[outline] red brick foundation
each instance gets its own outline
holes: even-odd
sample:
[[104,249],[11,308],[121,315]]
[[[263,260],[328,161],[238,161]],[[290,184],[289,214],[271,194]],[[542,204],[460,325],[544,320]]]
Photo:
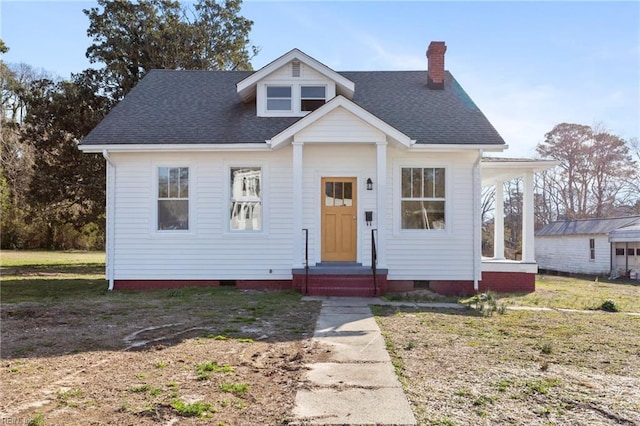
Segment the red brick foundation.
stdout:
[[293,280],[236,280],[236,288],[246,290],[250,289],[255,290],[276,290],[280,291],[285,290],[289,290],[293,289]]
[[456,281],[434,280],[430,280],[429,283],[429,288],[430,290],[439,294],[451,296],[456,295],[470,295],[475,294],[473,283],[473,281]]
[[140,290],[163,289],[190,287],[220,286],[220,282],[217,280],[114,280],[114,290]]
[[[387,281],[387,276],[383,274],[377,276],[377,291],[374,291],[372,275],[308,275],[308,284],[304,274],[294,274],[292,280],[235,280],[235,287],[239,289],[270,290],[298,290],[303,294],[314,295],[356,297],[367,297],[380,296],[390,292],[403,292],[415,290],[414,282],[409,280],[397,280]],[[498,292],[535,292],[535,274],[519,272],[482,272],[482,279],[479,283],[479,292],[493,291]],[[222,283],[218,280],[114,280],[114,290],[141,290],[192,287],[218,286]],[[429,289],[437,293],[445,295],[471,295],[476,293],[473,287],[473,281],[453,280],[430,280]]]
[[[520,272],[482,272],[482,279],[479,283],[479,292],[485,292],[489,291],[498,292],[535,292],[535,280],[536,274]],[[473,281],[439,281],[433,280],[429,282],[429,289],[437,293],[445,295],[471,295],[476,293],[473,287]]]
[[388,288],[388,292],[407,292],[415,290],[414,281],[412,280],[390,280],[387,286]]
[[479,284],[480,290],[482,292],[490,291],[499,292],[535,292],[535,282],[536,274],[520,272],[482,272],[482,280]]

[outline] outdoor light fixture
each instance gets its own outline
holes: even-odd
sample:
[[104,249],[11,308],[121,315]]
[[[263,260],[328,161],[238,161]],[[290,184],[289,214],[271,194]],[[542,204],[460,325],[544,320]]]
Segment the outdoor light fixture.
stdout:
[[368,178],[366,182],[367,191],[368,190],[372,190],[373,188],[373,183],[371,179],[372,178]]

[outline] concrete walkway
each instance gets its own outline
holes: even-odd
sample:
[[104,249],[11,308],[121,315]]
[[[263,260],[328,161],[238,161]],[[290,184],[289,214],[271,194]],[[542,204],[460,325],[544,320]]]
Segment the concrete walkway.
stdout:
[[368,298],[319,297],[310,297],[305,300],[322,300],[322,306],[313,339],[328,351],[326,362],[309,364],[306,379],[310,384],[309,388],[299,390],[296,396],[293,424],[308,425],[415,425],[416,421],[407,399],[397,378],[379,328],[374,319],[369,305],[380,300]]

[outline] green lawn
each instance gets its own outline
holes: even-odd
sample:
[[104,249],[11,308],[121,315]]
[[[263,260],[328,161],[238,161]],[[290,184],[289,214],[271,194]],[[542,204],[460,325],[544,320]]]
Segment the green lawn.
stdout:
[[84,265],[89,264],[104,265],[105,261],[105,252],[69,251],[34,251],[12,250],[2,250],[0,254],[0,267],[34,266],[41,265]]
[[72,251],[68,252],[54,251],[7,251],[3,250],[0,256],[0,292],[1,300],[6,303],[11,303],[23,301],[47,301],[90,296],[105,292],[109,288],[104,276],[105,256],[104,252],[92,252]]

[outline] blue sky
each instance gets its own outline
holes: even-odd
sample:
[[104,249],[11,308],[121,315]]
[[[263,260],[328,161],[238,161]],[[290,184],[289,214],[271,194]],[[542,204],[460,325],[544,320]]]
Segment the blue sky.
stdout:
[[[245,0],[241,14],[254,21],[250,40],[262,50],[251,63],[257,69],[293,48],[298,48],[337,71],[368,70],[413,70],[426,68],[426,48],[431,40],[444,40],[447,44],[446,65],[511,147],[505,154],[512,156],[535,156],[534,148],[555,125],[563,121],[591,125],[600,123],[623,138],[640,138],[640,2],[531,2],[333,1],[269,1]],[[88,20],[81,10],[95,5],[85,1],[24,1],[0,0],[0,36],[11,50],[2,59],[9,63],[26,63],[64,77],[92,66],[85,58],[85,50],[92,42],[86,35]]]

